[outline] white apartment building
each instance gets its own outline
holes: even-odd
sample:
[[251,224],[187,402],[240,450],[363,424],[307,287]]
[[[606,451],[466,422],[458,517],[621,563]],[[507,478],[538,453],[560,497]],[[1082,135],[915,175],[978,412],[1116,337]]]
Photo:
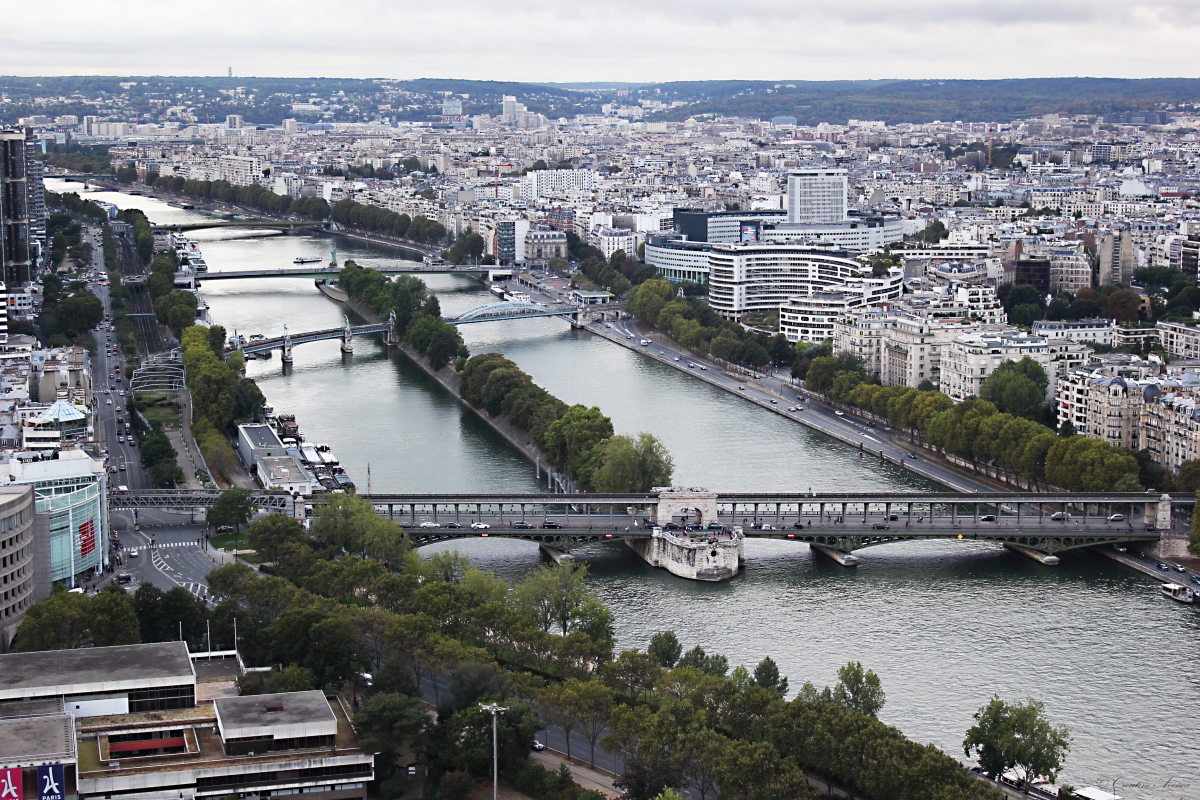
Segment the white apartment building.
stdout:
[[1058,340],[1068,340],[1076,342],[1088,342],[1110,346],[1114,344],[1117,327],[1116,321],[1112,319],[1095,318],[1076,321],[1035,321],[1032,326],[1032,333],[1042,336],[1051,341]]
[[626,230],[601,228],[594,231],[592,235],[593,244],[601,251],[605,259],[610,259],[615,252],[622,250],[629,256],[636,256],[637,250],[637,236],[635,232]]
[[882,385],[917,387],[927,379],[938,389],[942,386],[942,363],[945,352],[954,339],[967,333],[980,330],[980,324],[961,320],[938,320],[908,313],[897,313],[892,316],[882,343],[880,378]]
[[788,222],[795,224],[819,224],[840,222],[848,217],[848,172],[844,169],[813,168],[789,170],[787,198]]
[[1163,348],[1171,357],[1194,359],[1200,358],[1200,329],[1193,325],[1175,321],[1160,321],[1155,325]]
[[887,276],[879,278],[868,277],[851,279],[840,286],[802,296],[795,296],[779,307],[780,321],[780,331],[792,342],[802,341],[816,343],[835,336],[835,322],[857,309],[861,309],[894,299],[902,292],[903,271],[899,268],[893,268]]
[[261,159],[253,156],[234,156],[226,155],[218,157],[215,175],[212,180],[224,180],[235,186],[242,186],[261,181],[263,177]]
[[905,219],[890,216],[878,218],[850,219],[832,222],[767,225],[761,232],[760,237],[763,242],[786,244],[799,244],[811,242],[827,243],[856,252],[874,252],[882,249],[885,245],[901,242],[907,230]]
[[1041,365],[1049,377],[1053,375],[1049,342],[1043,337],[1016,331],[990,331],[965,334],[955,338],[943,355],[941,377],[941,390],[955,402],[960,402],[972,396],[979,396],[981,386],[990,374],[1005,361],[1019,361],[1027,356]]
[[[805,297],[816,291],[838,289],[852,279],[861,276],[864,268],[862,264],[846,257],[844,251],[814,247],[747,243],[714,244],[709,255],[709,301],[712,308],[725,319],[737,319],[747,312],[756,310],[773,311],[786,305],[792,297]],[[898,296],[899,284],[895,290],[882,289],[878,297],[869,298],[866,305]]]
[[597,172],[579,169],[559,170],[545,169],[532,171],[521,178],[521,199],[534,200],[551,197],[565,197],[574,192],[591,192],[597,189],[599,184]]

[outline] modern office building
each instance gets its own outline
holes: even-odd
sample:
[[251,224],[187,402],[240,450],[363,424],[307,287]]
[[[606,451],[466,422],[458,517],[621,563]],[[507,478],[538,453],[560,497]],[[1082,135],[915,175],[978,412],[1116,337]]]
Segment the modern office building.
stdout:
[[10,485],[33,485],[35,512],[33,534],[34,549],[35,599],[40,600],[49,596],[55,583],[62,583],[73,588],[108,564],[107,477],[103,461],[94,458],[82,450],[65,450],[50,458],[26,460],[5,452],[0,458],[0,482]]
[[34,551],[32,534],[34,515],[33,491],[31,486],[0,486],[0,653],[7,652],[18,627],[23,619],[27,608],[34,602]]
[[1051,260],[1047,257],[1028,257],[1023,255],[1013,263],[1014,271],[1014,283],[1018,285],[1030,285],[1043,294],[1049,293],[1051,284]]
[[844,169],[834,168],[790,169],[788,176],[787,203],[787,222],[794,224],[820,224],[841,222],[848,217],[848,172]]
[[27,157],[26,136],[24,131],[11,130],[0,130],[0,265],[3,269],[2,279],[8,286],[20,287],[30,280],[31,273],[30,244],[29,190],[27,182]]
[[657,275],[673,282],[691,282],[705,285],[708,281],[709,263],[709,255],[713,246],[705,241],[685,241],[680,233],[670,234],[648,236],[645,243],[644,254],[645,263],[654,266],[657,271]]
[[709,301],[712,308],[724,318],[736,320],[749,311],[776,311],[795,297],[805,297],[817,291],[837,288],[862,275],[864,268],[862,264],[847,257],[845,251],[826,248],[748,242],[728,244],[714,244],[709,255]]

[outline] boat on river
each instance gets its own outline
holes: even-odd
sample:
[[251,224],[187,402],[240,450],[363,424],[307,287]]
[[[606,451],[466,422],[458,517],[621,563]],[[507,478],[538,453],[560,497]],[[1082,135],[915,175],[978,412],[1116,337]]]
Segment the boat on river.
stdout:
[[1173,583],[1165,583],[1160,586],[1162,594],[1182,603],[1193,604],[1195,600],[1195,593],[1191,588]]
[[323,260],[319,257],[305,257],[301,256],[294,259],[293,263],[298,264],[302,264],[317,263]]

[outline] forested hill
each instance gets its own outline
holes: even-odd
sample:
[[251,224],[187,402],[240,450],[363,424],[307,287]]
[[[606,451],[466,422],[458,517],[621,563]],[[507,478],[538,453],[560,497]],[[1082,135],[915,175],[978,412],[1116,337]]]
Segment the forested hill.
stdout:
[[778,116],[795,116],[800,124],[813,125],[822,122],[845,124],[848,119],[882,120],[888,123],[966,120],[1004,122],[1052,113],[1095,114],[1161,108],[1161,104],[1190,104],[1200,101],[1200,79],[1184,78],[1126,79],[1092,78],[1041,78],[1001,80],[812,81],[761,82],[715,81],[668,83],[654,86],[664,98],[687,100],[688,104],[657,114],[655,119],[680,120],[702,113],[768,119]]

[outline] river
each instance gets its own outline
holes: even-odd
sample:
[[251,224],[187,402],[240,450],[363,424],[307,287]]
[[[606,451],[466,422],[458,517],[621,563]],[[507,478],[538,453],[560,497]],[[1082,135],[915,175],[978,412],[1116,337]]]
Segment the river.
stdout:
[[[792,542],[749,541],[743,575],[722,585],[686,582],[647,566],[621,545],[599,545],[583,551],[593,586],[615,613],[619,647],[645,647],[652,633],[672,627],[687,648],[696,644],[750,666],[770,654],[795,688],[807,680],[820,686],[836,682],[836,667],[855,659],[879,673],[888,699],[879,717],[919,742],[932,742],[957,758],[973,712],[995,693],[1006,699],[1040,698],[1052,722],[1070,727],[1073,741],[1062,780],[1075,786],[1102,785],[1132,799],[1200,798],[1200,745],[1186,724],[1200,705],[1200,684],[1193,671],[1200,658],[1200,613],[1160,597],[1154,583],[1096,555],[1071,553],[1055,568],[979,543],[925,542],[866,549],[858,569],[844,569]],[[910,474],[872,461],[846,446],[631,351],[551,319],[467,325],[462,332],[472,352],[500,351],[567,403],[599,405],[620,433],[654,432],[675,455],[677,483],[733,490],[925,490],[933,487]],[[534,468],[416,367],[372,341],[356,338],[354,355],[343,357],[335,340],[296,347],[294,367],[285,375],[279,360],[249,362],[248,371],[278,411],[294,413],[308,440],[328,443],[362,490],[387,491],[535,490]],[[343,311],[306,280],[278,278],[206,283],[202,290],[215,322],[242,333],[271,335],[337,326]],[[214,230],[194,233],[212,270],[275,268],[301,255],[353,259],[366,266],[400,257],[394,250],[341,237],[272,235]],[[540,562],[534,544],[493,539],[438,545],[463,551],[482,567],[514,581]],[[485,287],[464,275],[425,276],[446,313],[458,313],[489,300]],[[140,207],[158,224],[203,218],[152,199],[105,192],[94,194],[124,207]]]

